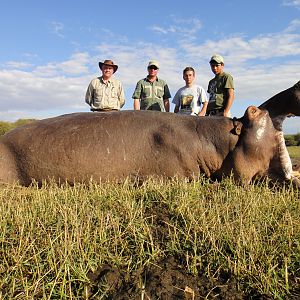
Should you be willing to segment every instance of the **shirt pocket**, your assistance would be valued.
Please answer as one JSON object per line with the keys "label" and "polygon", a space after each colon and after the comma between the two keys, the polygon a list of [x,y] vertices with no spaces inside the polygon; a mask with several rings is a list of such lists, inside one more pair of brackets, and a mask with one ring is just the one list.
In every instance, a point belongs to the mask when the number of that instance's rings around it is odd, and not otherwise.
{"label": "shirt pocket", "polygon": [[93,94],[94,102],[97,103],[101,102],[103,97],[103,89],[101,88],[95,88]]}
{"label": "shirt pocket", "polygon": [[163,87],[159,86],[156,86],[155,89],[155,94],[156,98],[162,98],[164,94],[164,90]]}
{"label": "shirt pocket", "polygon": [[113,86],[111,90],[111,96],[110,94],[111,98],[115,99],[119,98],[118,97],[117,89]]}
{"label": "shirt pocket", "polygon": [[142,93],[142,97],[143,99],[147,98],[151,98],[152,94],[152,91],[151,86],[145,86],[143,89]]}

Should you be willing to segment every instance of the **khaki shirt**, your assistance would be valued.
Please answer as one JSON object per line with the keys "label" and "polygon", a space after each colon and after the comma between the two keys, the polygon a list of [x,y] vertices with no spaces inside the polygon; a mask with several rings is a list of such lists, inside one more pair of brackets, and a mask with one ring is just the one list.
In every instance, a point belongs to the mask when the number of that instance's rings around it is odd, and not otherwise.
{"label": "khaki shirt", "polygon": [[86,103],[90,105],[92,109],[115,109],[119,110],[125,103],[125,96],[123,87],[120,81],[113,78],[111,78],[106,85],[103,81],[102,77],[97,77],[91,81],[88,87],[85,98]]}

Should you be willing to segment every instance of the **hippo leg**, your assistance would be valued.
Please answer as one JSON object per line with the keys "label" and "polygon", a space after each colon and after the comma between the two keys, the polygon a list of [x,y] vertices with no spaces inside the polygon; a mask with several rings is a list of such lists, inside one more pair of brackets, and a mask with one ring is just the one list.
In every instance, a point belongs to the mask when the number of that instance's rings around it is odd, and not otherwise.
{"label": "hippo leg", "polygon": [[17,165],[14,156],[5,144],[0,143],[0,183],[12,183],[19,182],[19,178]]}
{"label": "hippo leg", "polygon": [[285,179],[291,180],[290,179],[293,177],[292,172],[292,164],[287,148],[286,148],[284,136],[282,131],[279,131],[277,136],[278,140],[278,149],[280,164],[282,168],[282,171],[284,175]]}
{"label": "hippo leg", "polygon": [[294,187],[299,188],[300,188],[300,179],[293,175],[292,163],[286,146],[284,136],[282,131],[279,131],[277,136],[278,140],[278,149],[280,165],[282,173],[283,173],[284,179],[287,183],[291,182]]}

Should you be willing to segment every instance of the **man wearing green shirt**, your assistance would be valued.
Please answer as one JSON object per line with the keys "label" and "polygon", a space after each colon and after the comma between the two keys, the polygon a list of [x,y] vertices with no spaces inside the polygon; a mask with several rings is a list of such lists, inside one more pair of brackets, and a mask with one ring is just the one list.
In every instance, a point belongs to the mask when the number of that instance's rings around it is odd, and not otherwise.
{"label": "man wearing green shirt", "polygon": [[209,81],[208,88],[207,92],[209,93],[209,101],[207,111],[207,115],[216,115],[230,117],[230,109],[233,103],[234,97],[234,89],[233,78],[230,74],[223,71],[224,67],[224,58],[220,55],[212,55],[210,62],[211,69],[215,76],[215,77]]}
{"label": "man wearing green shirt", "polygon": [[134,110],[149,110],[164,111],[169,112],[170,105],[169,103],[169,99],[171,96],[168,86],[164,80],[158,78],[157,74],[159,70],[159,65],[157,61],[150,61],[148,65],[148,75],[146,78],[139,80],[137,84],[134,92],[132,97],[134,100]]}

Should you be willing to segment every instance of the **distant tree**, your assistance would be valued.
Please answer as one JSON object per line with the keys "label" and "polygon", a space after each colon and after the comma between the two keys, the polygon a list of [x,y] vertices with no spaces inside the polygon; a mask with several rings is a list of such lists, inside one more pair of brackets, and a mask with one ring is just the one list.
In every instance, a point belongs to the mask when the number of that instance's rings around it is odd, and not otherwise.
{"label": "distant tree", "polygon": [[296,137],[294,138],[297,143],[297,146],[300,146],[300,133],[298,133],[294,136]]}
{"label": "distant tree", "polygon": [[13,126],[16,127],[28,124],[29,123],[36,121],[35,119],[19,119],[13,123]]}
{"label": "distant tree", "polygon": [[300,133],[296,133],[298,134],[290,135],[285,135],[285,140],[286,146],[300,146]]}
{"label": "distant tree", "polygon": [[18,119],[18,120],[12,123],[10,122],[0,121],[0,136],[4,135],[4,134],[10,130],[23,125],[36,121],[35,119]]}

